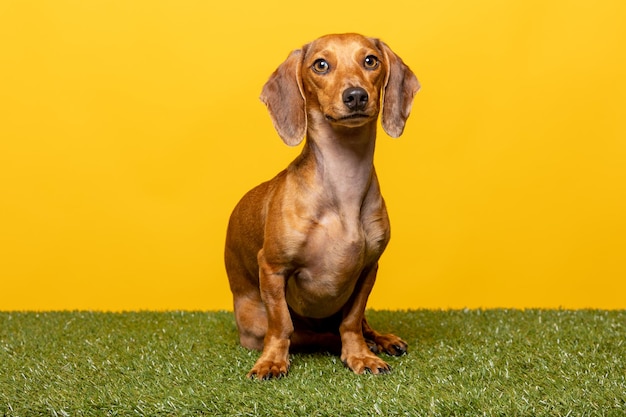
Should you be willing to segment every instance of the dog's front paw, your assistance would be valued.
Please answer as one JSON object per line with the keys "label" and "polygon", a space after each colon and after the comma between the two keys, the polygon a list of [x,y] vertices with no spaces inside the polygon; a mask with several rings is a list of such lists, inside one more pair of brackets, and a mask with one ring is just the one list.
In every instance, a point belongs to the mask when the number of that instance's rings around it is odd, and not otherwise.
{"label": "dog's front paw", "polygon": [[274,378],[278,379],[287,376],[289,368],[289,360],[269,360],[262,357],[261,356],[247,375],[248,378],[253,379],[255,378],[263,380],[268,380]]}
{"label": "dog's front paw", "polygon": [[366,372],[369,372],[373,374],[385,374],[390,372],[391,370],[390,366],[383,360],[372,354],[365,354],[363,355],[349,355],[342,359],[343,364],[357,374],[362,374]]}

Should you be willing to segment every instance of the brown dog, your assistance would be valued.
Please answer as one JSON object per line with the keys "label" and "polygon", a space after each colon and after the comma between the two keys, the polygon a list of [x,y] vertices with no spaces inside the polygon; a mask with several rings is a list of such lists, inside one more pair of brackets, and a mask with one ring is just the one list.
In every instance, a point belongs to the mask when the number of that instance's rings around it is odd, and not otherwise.
{"label": "brown dog", "polygon": [[381,41],[354,34],[324,36],[291,53],[272,75],[263,88],[261,99],[267,106],[276,130],[285,143],[292,146],[300,143],[306,134],[307,141],[299,157],[273,179],[254,188],[243,197],[231,215],[226,239],[225,262],[234,301],[235,316],[242,346],[263,351],[248,376],[263,379],[285,376],[289,370],[289,349],[312,347],[329,349],[340,346],[342,362],[357,374],[369,371],[374,374],[389,372],[389,366],[372,352],[380,350],[392,355],[400,355],[406,352],[407,344],[395,335],[378,333],[369,326],[364,316],[367,300],[375,281],[379,259],[389,240],[389,222],[373,164],[377,118],[382,105],[382,126],[391,137],[401,136],[415,96],[420,87],[418,80],[408,67]]}

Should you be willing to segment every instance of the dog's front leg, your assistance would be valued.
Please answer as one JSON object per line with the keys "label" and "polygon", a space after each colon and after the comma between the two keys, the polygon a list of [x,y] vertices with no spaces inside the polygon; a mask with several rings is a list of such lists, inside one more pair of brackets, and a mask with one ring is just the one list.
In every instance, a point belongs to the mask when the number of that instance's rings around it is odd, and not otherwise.
{"label": "dog's front leg", "polygon": [[357,374],[361,374],[368,371],[374,374],[387,373],[390,371],[389,365],[370,351],[364,338],[363,333],[363,322],[367,300],[375,282],[378,266],[376,263],[370,270],[364,272],[358,283],[347,310],[344,313],[344,317],[340,327],[340,333],[342,345],[341,359],[344,364]]}
{"label": "dog's front leg", "polygon": [[279,378],[287,375],[289,367],[289,352],[290,338],[294,329],[285,297],[285,290],[287,274],[282,269],[268,263],[262,249],[258,255],[259,265],[260,291],[267,313],[268,326],[264,341],[264,346],[261,355],[247,376],[251,378],[255,377],[261,379]]}

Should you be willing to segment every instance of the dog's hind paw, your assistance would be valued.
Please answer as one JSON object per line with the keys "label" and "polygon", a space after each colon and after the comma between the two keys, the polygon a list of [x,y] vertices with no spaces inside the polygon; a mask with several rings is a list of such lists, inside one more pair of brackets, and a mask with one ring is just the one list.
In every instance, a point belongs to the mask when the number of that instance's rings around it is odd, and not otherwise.
{"label": "dog's hind paw", "polygon": [[[408,344],[403,340],[397,336],[390,334],[381,334],[376,336],[375,340],[369,341],[367,342],[370,349],[375,353],[383,352],[389,355],[394,356],[400,356],[406,354],[408,349]],[[373,345],[376,347],[376,351],[372,350],[371,345]]]}

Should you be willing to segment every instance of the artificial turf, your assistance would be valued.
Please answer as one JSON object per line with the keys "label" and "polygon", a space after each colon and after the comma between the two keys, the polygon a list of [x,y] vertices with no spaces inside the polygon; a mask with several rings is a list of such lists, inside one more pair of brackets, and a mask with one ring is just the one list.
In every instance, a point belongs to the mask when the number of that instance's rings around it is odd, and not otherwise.
{"label": "artificial turf", "polygon": [[368,319],[374,328],[399,334],[410,344],[407,356],[386,358],[394,370],[389,375],[353,375],[337,357],[325,353],[293,355],[289,376],[280,380],[261,381],[244,378],[259,354],[239,347],[233,315],[228,312],[151,312],[117,313],[71,312],[0,312],[0,416],[185,416],[189,415],[264,416],[626,416],[626,311],[499,310],[419,311],[367,311]]}

